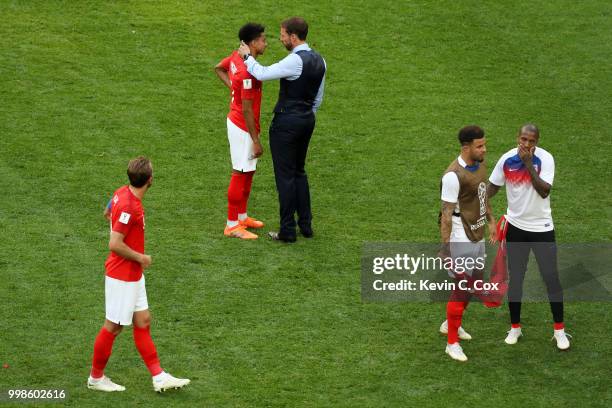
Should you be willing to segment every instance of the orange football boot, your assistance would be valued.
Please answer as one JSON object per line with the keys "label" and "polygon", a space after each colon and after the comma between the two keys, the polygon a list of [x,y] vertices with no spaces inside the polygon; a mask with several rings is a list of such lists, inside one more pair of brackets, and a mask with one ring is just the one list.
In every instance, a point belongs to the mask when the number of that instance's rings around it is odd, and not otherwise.
{"label": "orange football boot", "polygon": [[228,237],[232,237],[237,238],[249,240],[256,239],[259,237],[257,235],[246,230],[246,226],[239,224],[233,227],[226,226],[224,231],[224,235]]}
{"label": "orange football boot", "polygon": [[244,226],[246,228],[254,228],[256,229],[265,227],[263,222],[253,218],[249,217],[248,216],[245,220],[241,221],[239,221],[240,225]]}

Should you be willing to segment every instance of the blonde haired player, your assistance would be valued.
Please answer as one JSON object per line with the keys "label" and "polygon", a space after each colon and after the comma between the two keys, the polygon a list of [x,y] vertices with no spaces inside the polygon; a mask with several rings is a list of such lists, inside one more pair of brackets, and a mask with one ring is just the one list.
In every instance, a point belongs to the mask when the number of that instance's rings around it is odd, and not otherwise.
{"label": "blonde haired player", "polygon": [[150,334],[151,315],[149,311],[143,271],[150,266],[152,258],[144,252],[144,235],[145,223],[142,199],[152,184],[153,172],[151,161],[143,156],[129,161],[127,173],[130,183],[116,190],[104,213],[105,217],[110,220],[111,228],[109,245],[110,253],[105,263],[106,274],[105,279],[105,299],[106,319],[95,340],[91,372],[87,382],[88,389],[110,392],[124,391],[125,387],[115,383],[103,373],[111,354],[114,340],[124,327],[134,324],[133,335],[135,344],[144,362],[151,374],[154,391],[159,392],[174,388],[181,388],[190,383],[189,379],[175,378],[161,368],[156,348]]}

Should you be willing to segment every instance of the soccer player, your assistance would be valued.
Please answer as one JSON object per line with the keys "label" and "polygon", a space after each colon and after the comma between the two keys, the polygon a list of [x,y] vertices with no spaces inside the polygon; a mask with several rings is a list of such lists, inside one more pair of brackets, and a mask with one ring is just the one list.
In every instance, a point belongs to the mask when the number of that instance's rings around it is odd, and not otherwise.
{"label": "soccer player", "polygon": [[111,228],[109,245],[110,253],[105,263],[106,273],[105,279],[106,319],[95,340],[91,372],[87,382],[88,388],[107,392],[124,391],[124,387],[113,382],[104,373],[116,337],[124,327],[134,324],[133,335],[135,344],[144,362],[151,374],[154,391],[160,392],[174,388],[181,388],[190,383],[190,379],[179,379],[162,370],[155,346],[150,335],[151,316],[149,312],[143,270],[152,264],[151,255],[144,254],[144,237],[145,221],[142,200],[152,183],[153,178],[151,161],[144,157],[139,157],[129,162],[127,172],[130,184],[122,187],[115,191],[109,207],[105,211],[105,217],[110,217]]}
{"label": "soccer player", "polygon": [[[442,205],[440,217],[440,233],[443,246],[440,255],[443,259],[450,257],[455,265],[459,265],[458,258],[471,258],[474,264],[478,257],[484,261],[485,248],[484,239],[485,227],[488,222],[491,242],[495,242],[495,221],[491,213],[486,194],[487,171],[483,162],[486,151],[486,141],[484,132],[479,126],[466,126],[460,130],[458,137],[461,147],[461,154],[448,167],[441,180],[441,195]],[[461,327],[462,317],[471,297],[471,292],[457,288],[452,293],[447,305],[447,320],[440,326],[440,332],[447,335],[446,353],[452,358],[459,361],[467,361],[467,357],[459,343],[459,339],[468,340],[472,337]],[[482,277],[483,270],[474,268],[462,270],[456,267],[450,274],[457,281],[464,280],[469,281]]]}
{"label": "soccer player", "polygon": [[506,218],[508,224],[506,236],[508,265],[510,279],[509,284],[508,299],[511,327],[505,340],[507,344],[514,345],[522,335],[520,316],[521,312],[522,288],[530,252],[533,251],[542,277],[546,286],[554,323],[553,337],[559,349],[566,350],[571,346],[564,327],[563,291],[559,280],[557,266],[557,250],[555,240],[555,234],[550,205],[550,194],[553,182],[555,166],[553,156],[545,150],[537,146],[540,136],[539,128],[532,124],[526,124],[519,129],[517,140],[518,146],[505,153],[498,161],[489,179],[488,194],[492,198],[505,183],[508,204]]}
{"label": "soccer player", "polygon": [[[263,154],[263,150],[260,138],[260,112],[262,88],[262,83],[249,74],[242,58],[234,51],[231,55],[222,60],[215,68],[215,72],[220,79],[231,91],[230,111],[227,117],[227,128],[232,166],[233,170],[228,189],[228,215],[224,235],[242,239],[257,239],[257,235],[245,228],[260,228],[264,226],[263,222],[247,216],[247,205],[258,158]],[[256,58],[264,53],[267,43],[263,25],[248,22],[239,31],[238,36],[240,40],[248,45],[251,54]]]}

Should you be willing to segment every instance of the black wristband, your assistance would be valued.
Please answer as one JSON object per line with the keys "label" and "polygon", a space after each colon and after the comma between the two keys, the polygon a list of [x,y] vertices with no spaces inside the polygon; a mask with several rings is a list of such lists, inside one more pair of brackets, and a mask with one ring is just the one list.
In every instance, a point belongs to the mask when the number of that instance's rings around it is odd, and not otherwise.
{"label": "black wristband", "polygon": [[243,57],[243,60],[245,61],[252,55],[249,53],[247,54]]}

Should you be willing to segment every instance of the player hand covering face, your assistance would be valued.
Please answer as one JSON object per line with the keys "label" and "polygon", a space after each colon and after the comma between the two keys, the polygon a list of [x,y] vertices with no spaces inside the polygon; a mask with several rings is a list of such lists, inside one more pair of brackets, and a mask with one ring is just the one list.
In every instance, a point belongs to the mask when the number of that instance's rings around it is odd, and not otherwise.
{"label": "player hand covering face", "polygon": [[506,344],[515,345],[522,335],[521,322],[521,313],[523,284],[530,253],[533,252],[547,290],[553,321],[553,336],[559,349],[564,350],[570,348],[569,335],[565,333],[563,291],[558,274],[556,238],[550,203],[550,194],[554,180],[555,162],[552,154],[538,146],[540,135],[538,127],[533,124],[525,124],[520,128],[517,138],[517,146],[501,156],[490,177],[489,196],[494,196],[504,184],[508,204],[505,217],[507,222],[506,244],[510,280],[508,291],[508,302],[511,326],[505,340]]}
{"label": "player hand covering face", "polygon": [[[227,128],[231,159],[233,169],[227,194],[228,200],[228,213],[226,226],[224,232],[225,236],[243,239],[257,239],[257,235],[247,230],[247,228],[262,228],[265,224],[247,215],[247,206],[258,158],[264,153],[260,138],[260,116],[262,83],[249,74],[243,60],[237,52],[234,52],[215,66],[215,71],[220,80],[231,90],[230,110],[227,116]],[[267,44],[263,26],[249,22],[239,30],[239,39],[248,45],[251,55],[256,58],[264,53]]]}

